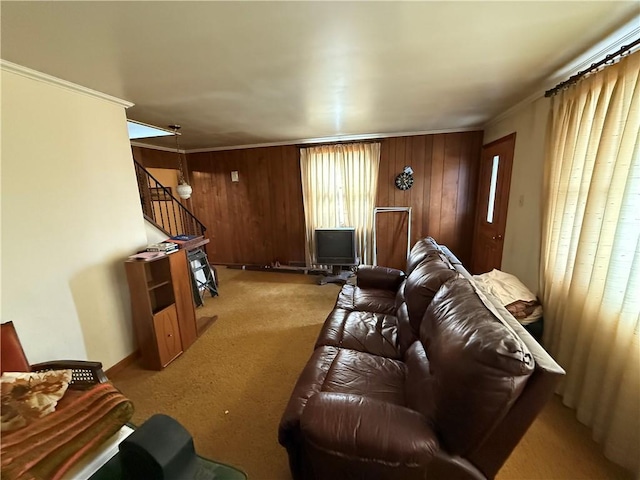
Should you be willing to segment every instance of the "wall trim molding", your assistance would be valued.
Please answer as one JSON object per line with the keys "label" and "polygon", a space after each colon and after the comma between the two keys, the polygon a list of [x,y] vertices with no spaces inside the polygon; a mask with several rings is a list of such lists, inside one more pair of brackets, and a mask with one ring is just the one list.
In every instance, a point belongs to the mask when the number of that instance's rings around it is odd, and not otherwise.
{"label": "wall trim molding", "polygon": [[598,43],[552,74],[544,81],[540,88],[537,88],[535,93],[531,94],[513,106],[486,122],[483,127],[484,129],[498,122],[515,114],[540,98],[544,97],[545,91],[551,88],[579,71],[583,70],[603,58],[608,54],[631,42],[640,36],[640,26],[638,26],[640,18],[637,16],[614,33]]}
{"label": "wall trim molding", "polygon": [[134,103],[79,85],[20,65],[1,59],[0,60],[0,68],[5,71],[31,79],[66,89],[78,93],[102,100],[126,108],[132,107]]}
{"label": "wall trim molding", "polygon": [[[130,141],[131,146],[145,148],[173,153],[176,153],[176,148],[167,147],[148,144],[136,141]],[[180,148],[179,152],[183,154],[191,152]]]}
{"label": "wall trim molding", "polygon": [[115,376],[127,367],[134,363],[140,355],[140,351],[138,349],[105,371],[106,376],[109,378]]}
{"label": "wall trim molding", "polygon": [[[260,148],[264,147],[310,145],[321,143],[342,142],[349,141],[366,140],[425,135],[469,132],[482,130],[481,126],[457,128],[397,133],[380,133],[336,136],[306,139],[292,140],[254,144],[232,146],[189,149],[184,151],[189,154],[194,153],[201,153],[232,150]],[[137,145],[152,148],[151,146],[145,145]]]}

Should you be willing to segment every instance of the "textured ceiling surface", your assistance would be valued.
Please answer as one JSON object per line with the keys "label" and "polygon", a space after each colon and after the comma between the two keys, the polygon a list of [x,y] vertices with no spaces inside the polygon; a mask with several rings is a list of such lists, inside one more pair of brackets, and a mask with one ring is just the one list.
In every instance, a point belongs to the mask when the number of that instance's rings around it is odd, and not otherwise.
{"label": "textured ceiling surface", "polygon": [[[127,113],[128,118],[158,126],[182,124],[181,147],[191,149],[322,139],[353,135],[384,134],[477,128],[537,90],[548,76],[637,14],[639,2],[481,2],[199,2],[175,1],[1,2],[1,55],[6,60],[136,103]],[[147,139],[149,144],[173,146],[171,138]]]}

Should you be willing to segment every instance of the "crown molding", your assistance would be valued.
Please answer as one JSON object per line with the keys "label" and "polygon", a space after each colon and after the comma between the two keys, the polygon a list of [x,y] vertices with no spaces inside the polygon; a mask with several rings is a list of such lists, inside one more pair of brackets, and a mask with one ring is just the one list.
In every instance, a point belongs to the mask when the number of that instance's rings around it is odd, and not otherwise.
{"label": "crown molding", "polygon": [[132,107],[134,103],[120,99],[104,93],[55,77],[14,63],[0,59],[0,69],[4,71],[12,73],[31,79],[59,87],[108,102],[126,108]]}
{"label": "crown molding", "polygon": [[544,97],[544,92],[549,88],[543,88],[542,91],[537,91],[534,94],[530,95],[505,111],[489,120],[483,127],[485,130],[489,127],[501,121],[514,115],[520,111],[524,109],[537,100]]}
{"label": "crown molding", "polygon": [[325,137],[306,139],[291,140],[276,142],[218,147],[190,149],[184,151],[189,154],[198,153],[256,148],[280,146],[299,145],[352,141],[382,139],[387,138],[437,134],[456,133],[483,130],[480,125],[475,127],[456,128],[446,129],[396,133],[387,133],[365,134],[338,136]]}
{"label": "crown molding", "polygon": [[154,150],[169,152],[174,153],[178,152],[182,154],[190,153],[190,151],[182,149],[177,150],[176,148],[167,147],[148,144],[141,142],[134,141],[130,141],[131,146],[146,148]]}
{"label": "crown molding", "polygon": [[540,98],[544,97],[545,91],[551,88],[579,71],[586,69],[592,64],[595,63],[616,50],[640,37],[640,16],[635,16],[633,19],[615,32],[589,49],[587,51],[556,71],[547,78],[535,92],[508,109],[488,121],[484,126],[485,129],[490,126],[515,114]]}

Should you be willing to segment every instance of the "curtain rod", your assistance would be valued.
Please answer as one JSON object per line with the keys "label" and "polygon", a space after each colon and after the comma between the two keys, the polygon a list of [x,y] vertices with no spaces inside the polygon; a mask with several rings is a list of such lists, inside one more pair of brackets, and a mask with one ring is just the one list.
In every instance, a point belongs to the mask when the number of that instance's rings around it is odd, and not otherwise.
{"label": "curtain rod", "polygon": [[634,47],[640,44],[640,37],[630,44],[622,46],[619,50],[606,56],[601,60],[595,63],[591,64],[591,66],[584,70],[577,73],[566,80],[560,83],[553,88],[545,92],[545,97],[549,97],[553,96],[563,89],[576,83],[579,79],[603,65],[610,62],[615,58],[623,55]]}

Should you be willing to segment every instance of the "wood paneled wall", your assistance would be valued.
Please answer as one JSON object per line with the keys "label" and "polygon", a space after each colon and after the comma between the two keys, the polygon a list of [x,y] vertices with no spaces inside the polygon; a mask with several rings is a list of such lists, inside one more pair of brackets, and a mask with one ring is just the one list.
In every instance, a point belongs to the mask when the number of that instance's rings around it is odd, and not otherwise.
{"label": "wood paneled wall", "polygon": [[[190,205],[196,217],[206,225],[209,243],[207,250],[212,263],[269,265],[276,260],[285,265],[289,262],[304,262],[304,217],[298,146],[259,148],[188,154],[188,161],[191,184],[194,190]],[[428,234],[449,247],[464,263],[470,262],[479,159],[482,143],[482,131],[386,138],[381,140],[381,157],[377,201],[377,206],[412,206],[412,243]],[[401,214],[384,214],[378,217],[378,264],[404,268],[406,251],[406,219]],[[141,149],[133,154],[147,167],[176,168],[174,153]],[[415,183],[409,191],[401,191],[395,187],[394,178],[407,165],[413,167]],[[231,183],[231,173],[236,169],[239,173],[239,182]]]}
{"label": "wood paneled wall", "polygon": [[[189,162],[193,189],[193,212],[207,227],[207,235],[210,240],[207,250],[211,263],[268,265],[277,260],[283,265],[293,262],[304,262],[304,219],[298,148],[294,146],[283,146],[190,154]],[[239,182],[231,182],[231,171],[238,171]]]}
{"label": "wood paneled wall", "polygon": [[[178,170],[178,162],[177,153],[173,152],[152,149],[136,146],[132,146],[133,158],[146,168],[156,168],[173,169]],[[186,156],[185,162],[188,162],[188,156]]]}
{"label": "wood paneled wall", "polygon": [[[152,149],[136,146],[132,146],[132,153],[135,160],[147,169],[154,168],[179,170],[179,160],[176,152]],[[183,155],[183,174],[190,185],[192,181],[189,166],[189,155]],[[182,202],[188,208],[192,208],[190,199]]]}
{"label": "wood paneled wall", "polygon": [[[412,245],[419,239],[428,235],[445,245],[465,264],[470,262],[479,163],[482,144],[483,131],[387,138],[381,141],[381,158],[377,198],[377,206],[393,206],[412,207]],[[378,264],[398,267],[406,265],[406,221],[403,215],[383,213],[379,215],[377,224]],[[412,188],[406,191],[397,189],[394,182],[396,175],[409,165],[414,171],[414,183]]]}

